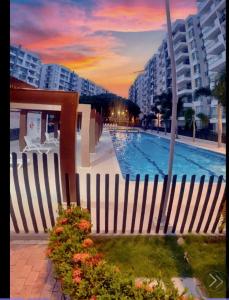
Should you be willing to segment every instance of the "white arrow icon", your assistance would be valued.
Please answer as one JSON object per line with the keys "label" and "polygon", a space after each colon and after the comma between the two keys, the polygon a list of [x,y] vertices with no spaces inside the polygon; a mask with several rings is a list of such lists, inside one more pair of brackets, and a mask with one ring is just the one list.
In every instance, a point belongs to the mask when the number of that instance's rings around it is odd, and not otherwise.
{"label": "white arrow icon", "polygon": [[222,286],[223,282],[219,276],[217,275],[213,276],[210,272],[209,274],[213,280],[211,284],[210,283],[209,287],[212,287],[215,283],[219,281],[219,285],[218,283],[217,286],[214,288],[217,289],[221,284]]}

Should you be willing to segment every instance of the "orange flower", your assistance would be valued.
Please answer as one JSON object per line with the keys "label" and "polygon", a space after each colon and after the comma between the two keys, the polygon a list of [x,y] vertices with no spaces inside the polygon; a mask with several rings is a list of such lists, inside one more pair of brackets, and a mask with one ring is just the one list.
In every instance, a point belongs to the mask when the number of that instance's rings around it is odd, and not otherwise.
{"label": "orange flower", "polygon": [[90,258],[90,255],[87,253],[76,253],[78,254],[74,254],[73,257],[73,261],[76,262],[84,262]]}
{"label": "orange flower", "polygon": [[94,243],[93,242],[90,238],[88,238],[84,240],[82,244],[83,247],[86,248],[93,246]]}
{"label": "orange flower", "polygon": [[136,282],[135,285],[136,288],[142,288],[143,286],[144,285],[140,282]]}
{"label": "orange flower", "polygon": [[154,288],[148,285],[145,287],[145,289],[146,291],[151,292],[155,289]]}
{"label": "orange flower", "polygon": [[82,273],[82,271],[78,268],[77,268],[73,270],[73,277],[80,277]]}
{"label": "orange flower", "polygon": [[73,280],[75,283],[79,284],[81,281],[81,277],[74,277]]}
{"label": "orange flower", "polygon": [[64,229],[63,227],[58,227],[55,229],[55,233],[58,234],[63,233]]}
{"label": "orange flower", "polygon": [[67,214],[71,214],[72,213],[72,209],[70,208],[66,210],[65,213]]}
{"label": "orange flower", "polygon": [[89,299],[92,300],[96,300],[97,299],[95,295],[94,295]]}
{"label": "orange flower", "polygon": [[62,218],[64,219],[60,219],[59,222],[61,225],[67,224],[68,220],[68,218]]}
{"label": "orange flower", "polygon": [[91,223],[88,221],[84,219],[83,218],[80,222],[75,224],[80,230],[87,232],[89,232],[91,228]]}
{"label": "orange flower", "polygon": [[97,254],[91,257],[86,261],[85,262],[87,265],[92,266],[97,266],[101,261],[103,257],[103,255],[99,253],[97,253]]}

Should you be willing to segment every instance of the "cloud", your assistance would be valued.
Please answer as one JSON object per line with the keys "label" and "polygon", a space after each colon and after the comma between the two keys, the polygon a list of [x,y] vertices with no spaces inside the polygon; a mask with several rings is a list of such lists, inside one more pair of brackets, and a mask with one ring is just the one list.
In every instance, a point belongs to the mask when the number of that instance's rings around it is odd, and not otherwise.
{"label": "cloud", "polygon": [[[144,47],[147,43],[142,40],[139,50],[135,51],[128,46],[128,40],[132,38],[128,34],[135,33],[144,35],[145,32],[152,31],[152,42],[155,38],[153,31],[164,31],[166,22],[165,15],[164,1],[152,0],[118,0],[114,1],[102,0],[98,1],[92,0],[83,1],[67,0],[38,0],[34,1],[30,0],[13,0],[11,3],[11,43],[20,44],[24,47],[40,54],[42,60],[46,63],[59,63],[72,68],[76,69],[87,77],[91,76],[91,79],[96,79],[99,84],[103,83],[111,87],[113,77],[113,87],[117,89],[117,93],[122,90],[126,83],[126,96],[128,91],[127,83],[130,79],[126,73],[135,68],[133,64],[138,68],[140,63],[142,64],[143,58],[138,55],[140,50],[144,56],[147,51]],[[171,14],[173,19],[182,18],[196,12],[195,0],[171,0]],[[122,78],[122,82],[117,81],[116,77],[116,73]],[[126,34],[125,39],[117,34],[122,32]],[[134,43],[131,41],[131,47],[135,47]],[[158,36],[155,43],[158,44]],[[135,43],[137,47],[138,39]],[[124,73],[126,77],[120,75]],[[145,34],[145,39],[148,38]]]}

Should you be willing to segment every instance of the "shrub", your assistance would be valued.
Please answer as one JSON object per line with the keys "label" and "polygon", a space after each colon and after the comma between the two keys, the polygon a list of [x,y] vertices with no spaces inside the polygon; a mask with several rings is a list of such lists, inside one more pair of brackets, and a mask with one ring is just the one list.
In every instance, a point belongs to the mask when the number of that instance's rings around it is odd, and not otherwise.
{"label": "shrub", "polygon": [[178,295],[177,290],[173,289],[163,289],[159,281],[156,286],[152,287],[146,282],[136,284],[131,274],[128,276],[121,273],[117,266],[109,264],[104,258],[102,254],[97,252],[96,248],[92,239],[88,237],[92,227],[88,211],[76,206],[72,206],[65,211],[61,206],[56,224],[53,229],[49,231],[49,242],[47,251],[47,255],[53,263],[55,277],[61,283],[61,287],[64,294],[69,296],[73,300],[79,299],[84,300],[88,299],[93,300],[102,300],[121,299],[125,300],[132,299],[142,299],[171,300],[182,299],[182,295]]}

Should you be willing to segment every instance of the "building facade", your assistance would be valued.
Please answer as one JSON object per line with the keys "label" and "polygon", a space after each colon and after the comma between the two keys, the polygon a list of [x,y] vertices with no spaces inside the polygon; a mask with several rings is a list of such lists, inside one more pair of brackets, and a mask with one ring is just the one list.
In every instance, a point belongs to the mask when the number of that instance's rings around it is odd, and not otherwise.
{"label": "building facade", "polygon": [[[184,20],[180,19],[175,21],[172,25],[173,47],[175,56],[177,87],[177,92],[178,98],[181,98],[183,103],[183,114],[186,109],[191,108],[195,110],[196,115],[202,113],[208,116],[213,130],[217,131],[217,121],[216,117],[217,105],[217,100],[211,97],[203,96],[196,99],[195,95],[195,91],[202,87],[213,89],[217,77],[225,68],[226,59],[225,54],[226,47],[225,42],[225,32],[226,34],[225,23],[226,16],[225,7],[225,0],[197,0],[198,12],[196,15],[190,15]],[[140,74],[131,86],[129,92],[129,99],[133,101],[139,105],[143,113],[148,114],[157,96],[163,93],[168,93],[171,88],[172,81],[171,74],[171,64],[167,36],[163,40],[158,50],[146,64],[144,71],[144,84],[138,85]],[[180,126],[185,125],[184,116],[178,118],[178,122]],[[223,110],[223,130],[225,130],[225,113]],[[198,127],[201,127],[201,123],[198,117],[196,117]],[[138,91],[141,86],[144,91]]]}
{"label": "building facade", "polygon": [[42,64],[42,63],[38,55],[26,50],[20,46],[10,45],[10,75],[14,77],[32,85],[38,88],[53,90],[72,91],[76,91],[83,95],[97,95],[105,93],[109,91],[87,79],[81,78],[78,74],[64,66],[57,64]]}
{"label": "building facade", "polygon": [[19,46],[14,45],[10,45],[10,75],[18,79],[26,82],[34,86],[35,87],[39,87],[40,77],[42,64],[40,59],[39,56],[22,48],[19,44]]}

